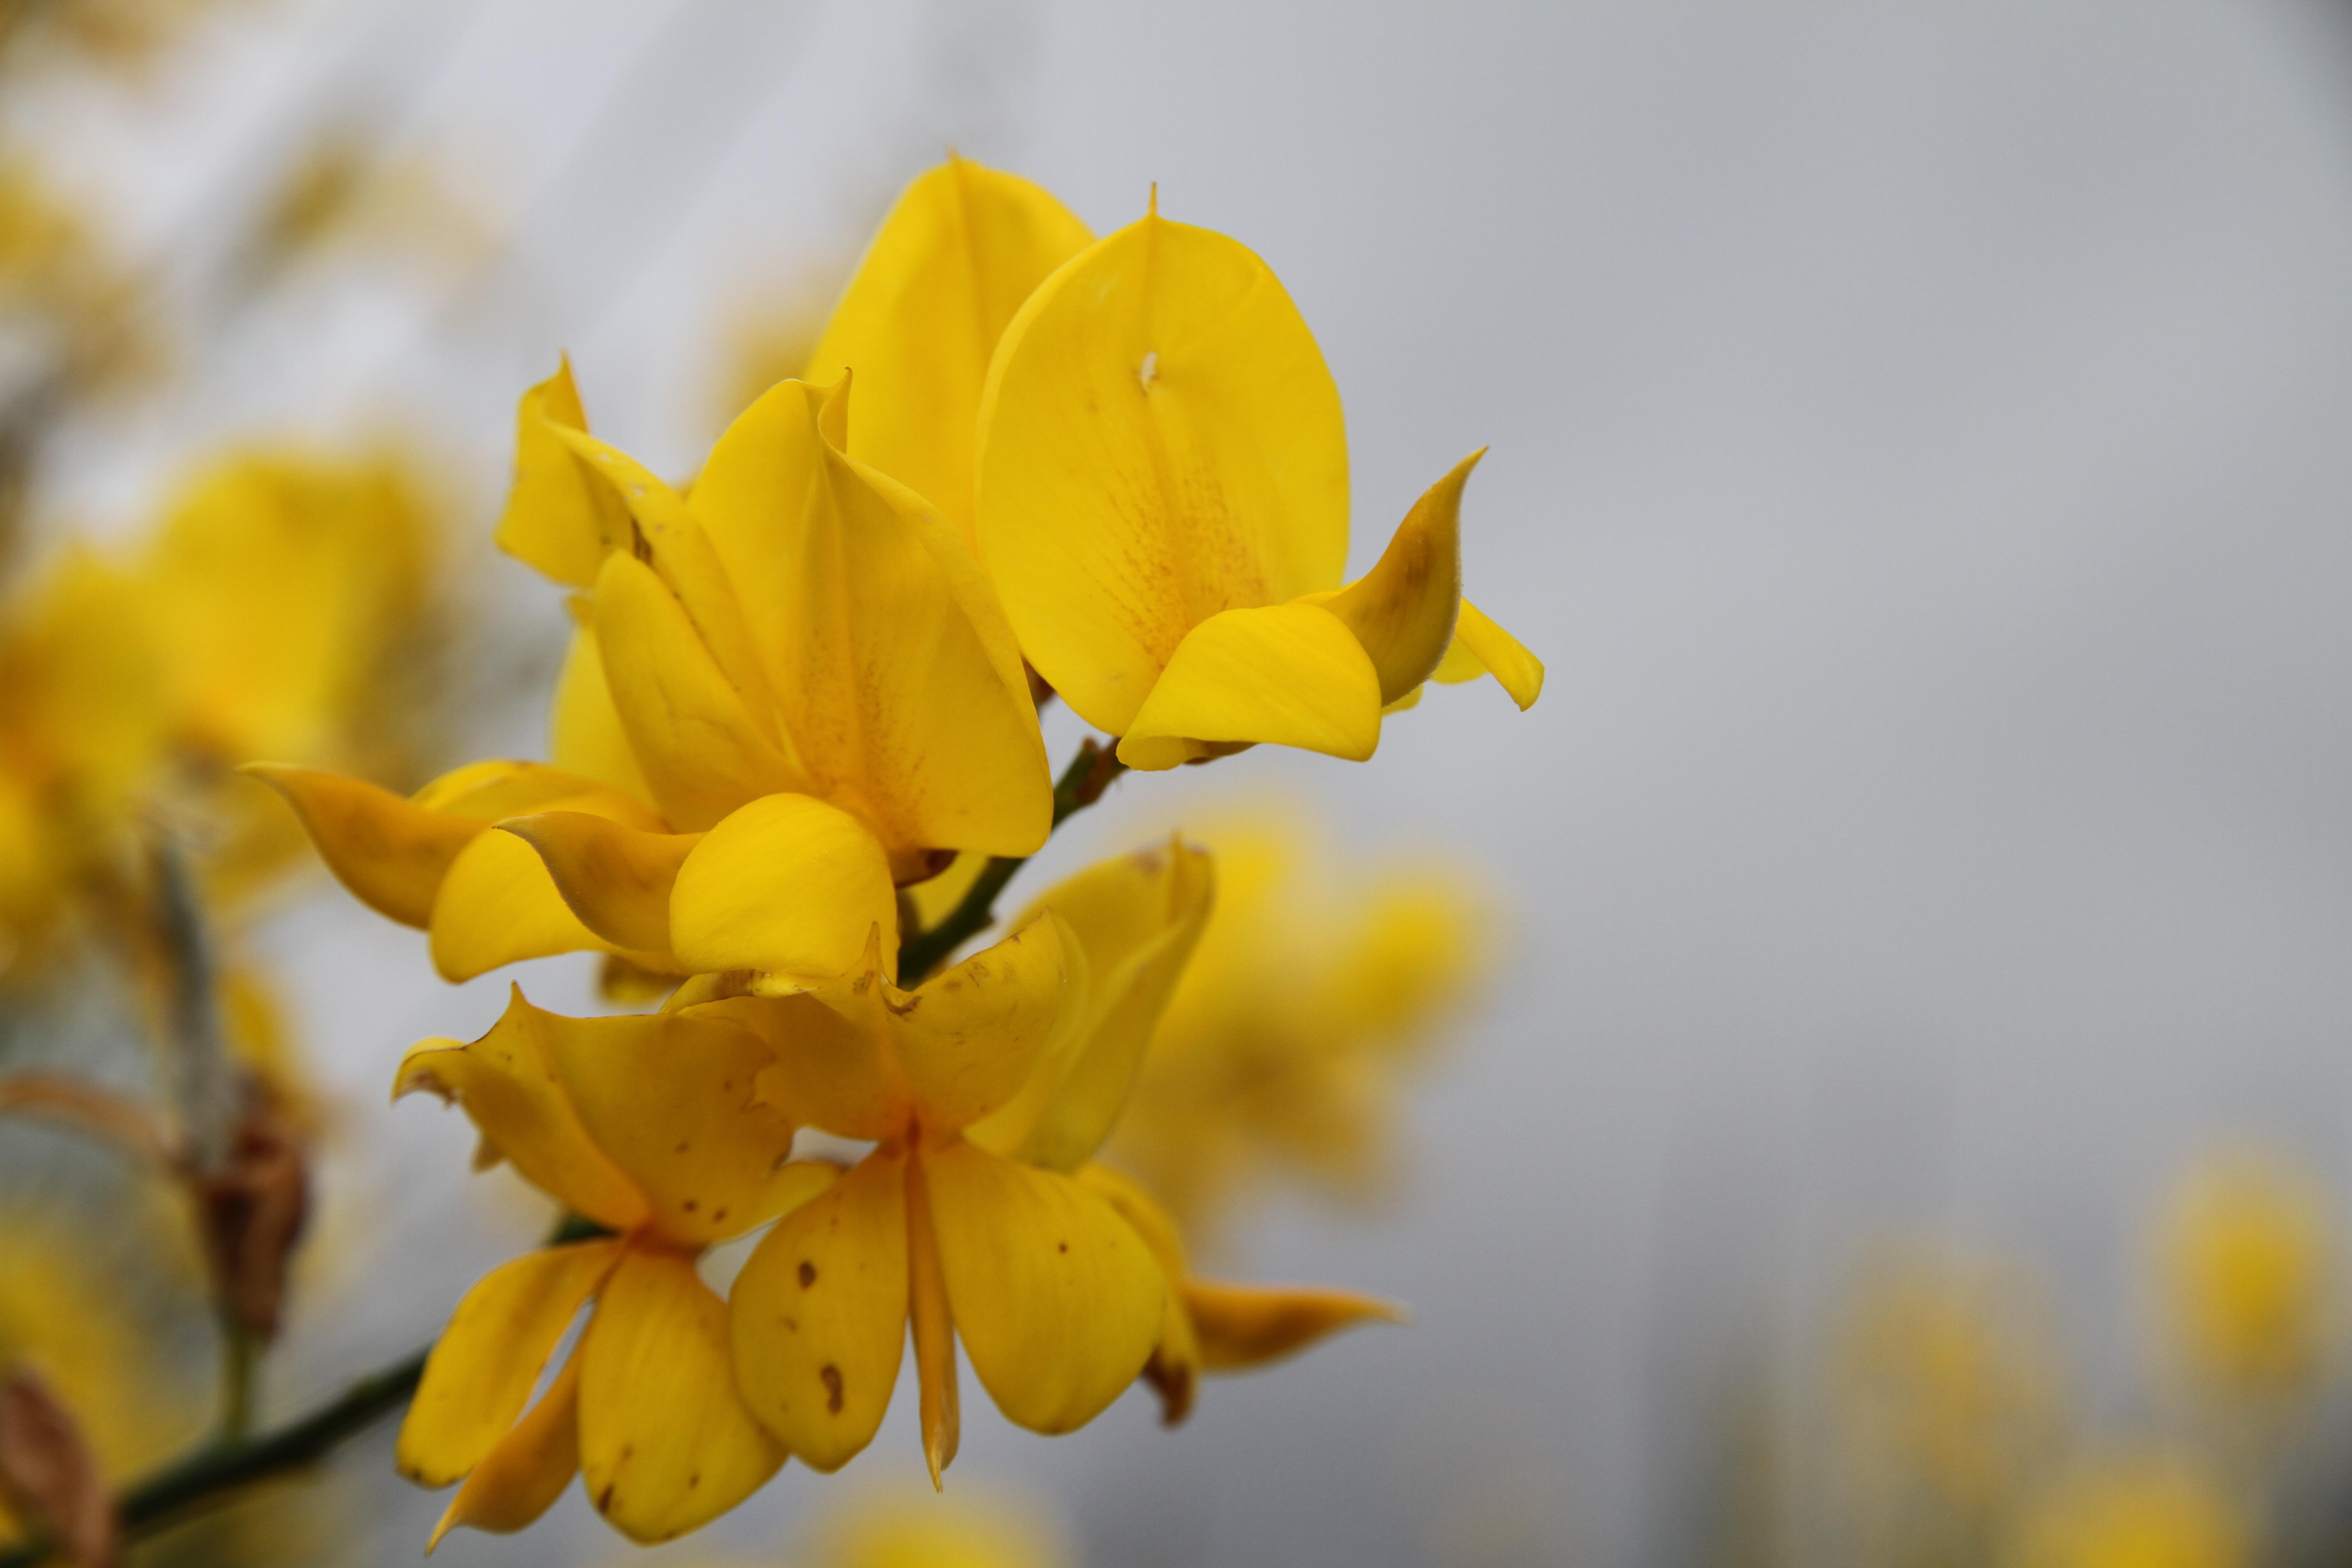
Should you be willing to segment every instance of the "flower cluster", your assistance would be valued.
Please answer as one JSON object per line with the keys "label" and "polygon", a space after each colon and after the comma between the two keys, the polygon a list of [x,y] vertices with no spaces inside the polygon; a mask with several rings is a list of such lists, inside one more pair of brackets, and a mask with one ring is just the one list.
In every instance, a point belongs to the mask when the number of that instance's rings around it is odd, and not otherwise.
{"label": "flower cluster", "polygon": [[[656,1013],[569,1019],[515,1000],[481,1039],[415,1046],[396,1081],[460,1102],[498,1160],[556,1197],[587,1233],[504,1265],[467,1296],[431,1359],[400,1444],[402,1468],[427,1485],[463,1481],[441,1525],[519,1529],[582,1473],[597,1509],[635,1540],[670,1539],[733,1507],[787,1459],[832,1471],[870,1443],[912,1342],[924,1455],[935,1484],[957,1451],[961,1360],[1010,1421],[1045,1434],[1078,1428],[1141,1377],[1180,1419],[1200,1373],[1260,1363],[1391,1307],[1348,1292],[1244,1286],[1194,1278],[1179,1229],[1141,1185],[1097,1163],[1213,908],[1215,868],[1183,838],[1082,871],[1047,890],[992,944],[950,963],[1020,862],[1122,769],[1161,770],[1271,742],[1362,761],[1425,683],[1493,674],[1522,708],[1536,700],[1541,665],[1460,595],[1459,509],[1473,456],[1413,503],[1372,571],[1345,583],[1349,490],[1339,395],[1312,335],[1266,264],[1230,237],[1150,215],[1098,241],[1038,185],[955,159],[915,180],[889,216],[818,341],[806,375],[767,390],[723,434],[689,487],[673,486],[591,432],[567,365],[522,396],[501,546],[572,592],[573,642],[553,700],[551,763],[478,762],[403,797],[338,773],[265,765],[343,883],[381,913],[427,931],[434,963],[452,981],[560,952],[601,952],[615,994],[665,997]],[[1113,739],[1053,778],[1037,716],[1048,692]],[[696,1268],[704,1248],[769,1226],[723,1300]],[[793,1155],[803,1129],[867,1146],[853,1164]]]}

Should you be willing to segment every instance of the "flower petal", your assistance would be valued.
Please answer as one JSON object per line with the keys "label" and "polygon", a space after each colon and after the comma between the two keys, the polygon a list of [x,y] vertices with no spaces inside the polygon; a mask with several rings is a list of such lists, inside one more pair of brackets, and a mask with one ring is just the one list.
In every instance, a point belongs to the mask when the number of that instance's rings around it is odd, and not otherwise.
{"label": "flower petal", "polygon": [[1017,1094],[1058,1021],[1066,996],[1062,936],[1054,920],[1040,914],[1004,939],[929,981],[910,995],[885,984],[853,996],[838,983],[818,990],[819,997],[854,1016],[859,1012],[891,1038],[891,1049],[927,1128],[935,1131],[967,1127]]}
{"label": "flower petal", "polygon": [[1076,1173],[1076,1178],[1106,1199],[1138,1233],[1160,1266],[1167,1289],[1160,1341],[1142,1373],[1161,1398],[1163,1426],[1175,1426],[1189,1415],[1202,1366],[1202,1352],[1180,1289],[1190,1275],[1185,1249],[1173,1220],[1138,1184],[1122,1173],[1097,1163],[1089,1163]]}
{"label": "flower petal", "polygon": [[[878,1140],[903,1134],[912,1112],[908,1095],[888,1051],[887,1037],[842,1016],[808,994],[780,996],[737,995],[684,1005],[682,1014],[727,1019],[758,1033],[774,1059],[761,1079],[761,1096],[791,1121],[843,1137]],[[691,981],[681,994],[691,994],[698,983]]]}
{"label": "flower petal", "polygon": [[1370,657],[1379,677],[1383,705],[1397,703],[1412,692],[1436,669],[1453,637],[1460,599],[1459,513],[1462,491],[1471,471],[1484,455],[1484,448],[1461,461],[1415,502],[1371,572],[1318,603],[1349,627]]}
{"label": "flower petal", "polygon": [[1108,1137],[1127,1100],[1162,1012],[1207,924],[1214,897],[1214,866],[1207,854],[1174,839],[1169,846],[1102,863],[1048,889],[1038,903],[1061,918],[1084,949],[1088,983],[1082,1039],[1019,1148],[1023,1161],[1068,1172],[1084,1163]]}
{"label": "flower petal", "polygon": [[1186,637],[1135,717],[1118,750],[1120,760],[1138,769],[1164,769],[1208,752],[1178,747],[1175,742],[1276,742],[1360,762],[1371,756],[1379,742],[1381,702],[1380,679],[1362,645],[1338,617],[1313,604],[1289,604],[1268,608],[1228,610],[1203,622]]}
{"label": "flower petal", "polygon": [[577,1018],[541,1013],[539,1025],[546,1054],[588,1137],[650,1202],[653,1225],[684,1247],[698,1247],[763,1224],[789,1202],[806,1195],[808,1172],[786,1165],[794,1128],[771,1108],[755,1100],[755,1083],[770,1055],[756,1036],[725,1020],[678,1013]]}
{"label": "flower petal", "polygon": [[1040,285],[1003,334],[982,399],[976,531],[982,554],[1029,661],[1085,720],[1114,734],[1128,733],[1148,692],[1191,629],[1223,611],[1276,604],[1339,584],[1348,545],[1346,439],[1338,392],[1315,342],[1281,284],[1260,258],[1226,236],[1150,216],[1100,240]]}
{"label": "flower petal", "polygon": [[528,1180],[577,1212],[617,1232],[632,1229],[649,1217],[646,1198],[590,1138],[554,1070],[549,1041],[551,1017],[527,1002],[516,986],[506,1012],[486,1036],[467,1045],[439,1037],[420,1042],[405,1054],[394,1079],[394,1099],[423,1089],[460,1103],[489,1145]]}
{"label": "flower petal", "polygon": [[1203,1366],[1212,1371],[1241,1370],[1281,1359],[1340,1329],[1367,1321],[1405,1322],[1408,1315],[1399,1305],[1354,1292],[1323,1288],[1255,1286],[1189,1278],[1181,1290],[1199,1342]]}
{"label": "flower petal", "polygon": [[452,863],[486,825],[429,809],[362,780],[321,770],[256,762],[243,770],[264,780],[286,797],[338,881],[372,909],[401,923],[423,929],[429,922],[434,899]]}
{"label": "flower petal", "polygon": [[758,1425],[735,1390],[726,1306],[699,1278],[690,1258],[667,1252],[635,1248],[625,1257],[605,1286],[581,1344],[580,1440],[582,1468],[593,1503],[617,1529],[642,1544],[669,1541],[733,1508],[775,1474],[786,1451]]}
{"label": "flower petal", "polygon": [[1457,683],[1491,672],[1522,711],[1531,707],[1540,695],[1545,675],[1543,663],[1510,635],[1465,599],[1461,605],[1454,640],[1432,678],[1444,683]]}
{"label": "flower petal", "polygon": [[888,1405],[902,1358],[908,1303],[907,1161],[887,1146],[870,1154],[830,1188],[782,1220],[756,1247],[736,1279],[730,1302],[737,1379],[747,1405],[770,1433],[815,1470],[835,1471],[869,1444]]}
{"label": "flower petal", "polygon": [[989,360],[1004,328],[1036,285],[1093,238],[1084,226],[1042,186],[950,154],[949,161],[916,177],[906,188],[875,237],[819,340],[803,379],[824,385],[854,369],[858,391],[858,413],[848,432],[847,453],[934,501],[969,545],[972,537],[973,456],[979,405]]}
{"label": "flower petal", "polygon": [[593,583],[605,554],[627,538],[627,515],[615,500],[583,471],[559,433],[564,429],[585,431],[586,422],[566,356],[554,374],[527,391],[520,400],[517,423],[517,453],[513,484],[495,536],[499,547],[558,582],[580,585]]}
{"label": "flower petal", "polygon": [[493,1269],[464,1296],[431,1353],[400,1432],[395,1458],[400,1472],[425,1486],[441,1487],[471,1472],[499,1445],[521,1415],[545,1363],[583,1304],[598,1289],[621,1258],[621,1242],[598,1240],[535,1250]]}
{"label": "flower petal", "polygon": [[837,431],[848,417],[848,383],[824,389],[788,380],[763,395],[719,438],[690,500],[747,612],[789,732],[811,774],[810,792],[854,806],[875,825],[903,869],[911,871],[920,850],[940,847],[1027,855],[1043,843],[1051,825],[1051,775],[1016,645],[971,551],[920,496],[840,451]]}
{"label": "flower petal", "polygon": [[436,970],[445,980],[458,984],[511,963],[569,952],[614,950],[612,945],[585,925],[570,909],[533,847],[510,835],[491,832],[479,835],[453,862],[437,895],[430,925],[430,952]]}
{"label": "flower petal", "polygon": [[569,1357],[546,1393],[467,1477],[435,1528],[425,1548],[428,1557],[449,1530],[461,1526],[495,1533],[509,1533],[523,1529],[541,1516],[579,1472],[578,1418],[579,1356]]}
{"label": "flower petal", "polygon": [[946,1289],[956,1327],[976,1373],[1008,1419],[1047,1435],[1073,1430],[1094,1417],[1136,1378],[1160,1338],[1165,1291],[1161,1269],[1142,1240],[1103,1198],[1070,1177],[1030,1168],[959,1140],[919,1157],[934,1215]]}
{"label": "flower petal", "polygon": [[885,954],[896,955],[898,900],[883,848],[865,825],[841,809],[804,795],[771,795],[751,801],[715,826],[686,858],[677,873],[668,910],[671,950],[688,972],[750,969],[789,977],[831,978],[854,965],[877,926]]}
{"label": "flower petal", "polygon": [[610,691],[594,628],[593,606],[584,595],[573,596],[574,629],[551,705],[550,755],[555,766],[649,803],[654,798],[630,746]]}
{"label": "flower petal", "polygon": [[596,629],[610,692],[634,752],[666,817],[681,832],[705,829],[746,801],[803,784],[799,768],[764,735],[737,688],[729,681],[675,594],[651,568],[625,552],[610,555],[596,583]]}
{"label": "flower petal", "polygon": [[509,819],[498,826],[525,842],[542,862],[563,902],[589,931],[619,948],[656,953],[669,952],[669,904],[678,870],[703,834],[647,834],[587,813],[557,811]]}

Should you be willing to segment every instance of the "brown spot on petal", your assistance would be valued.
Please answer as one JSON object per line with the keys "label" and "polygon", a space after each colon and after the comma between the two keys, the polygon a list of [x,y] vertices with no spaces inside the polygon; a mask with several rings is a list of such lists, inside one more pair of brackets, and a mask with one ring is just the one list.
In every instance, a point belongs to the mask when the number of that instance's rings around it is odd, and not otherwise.
{"label": "brown spot on petal", "polygon": [[812,1261],[804,1259],[798,1266],[797,1276],[800,1286],[804,1289],[813,1286],[817,1277],[817,1271]]}
{"label": "brown spot on petal", "polygon": [[617,1483],[609,1483],[596,1495],[595,1505],[600,1513],[605,1513],[609,1511]]}
{"label": "brown spot on petal", "polygon": [[828,1363],[820,1369],[820,1378],[827,1390],[827,1412],[837,1415],[843,1411],[845,1399],[843,1376],[836,1365]]}

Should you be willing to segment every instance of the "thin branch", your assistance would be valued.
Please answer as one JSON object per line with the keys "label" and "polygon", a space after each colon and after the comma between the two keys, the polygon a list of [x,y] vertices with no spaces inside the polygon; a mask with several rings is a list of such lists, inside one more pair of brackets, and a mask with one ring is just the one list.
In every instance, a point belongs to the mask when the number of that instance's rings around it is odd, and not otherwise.
{"label": "thin branch", "polygon": [[[902,943],[899,957],[899,985],[911,988],[936,969],[960,945],[994,922],[994,901],[1028,857],[993,857],[958,905],[930,929],[908,936]],[[1053,826],[1056,828],[1069,816],[1095,803],[1127,766],[1117,758],[1115,748],[1089,737],[1055,784]]]}

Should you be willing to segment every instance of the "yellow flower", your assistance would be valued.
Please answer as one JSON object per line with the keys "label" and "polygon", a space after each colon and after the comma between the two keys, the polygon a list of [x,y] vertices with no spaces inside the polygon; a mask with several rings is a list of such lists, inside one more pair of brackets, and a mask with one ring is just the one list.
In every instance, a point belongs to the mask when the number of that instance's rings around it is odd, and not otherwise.
{"label": "yellow flower", "polygon": [[1391,1157],[1398,1075],[1474,986],[1485,944],[1479,900],[1459,874],[1438,868],[1394,870],[1354,886],[1340,886],[1317,861],[1312,840],[1291,818],[1271,813],[1212,822],[1194,834],[1215,848],[1221,870],[1218,907],[1169,1005],[1110,1152],[1169,1204],[1195,1239],[1213,1235],[1237,1197],[1275,1171],[1307,1175],[1340,1193],[1360,1192],[1381,1176]]}
{"label": "yellow flower", "polygon": [[[1049,911],[908,994],[890,984],[873,944],[858,971],[795,995],[700,997],[724,985],[698,979],[678,995],[683,1016],[721,1016],[756,1029],[775,1054],[761,1091],[793,1120],[877,1146],[831,1190],[782,1220],[751,1256],[732,1290],[735,1355],[744,1396],[767,1428],[816,1469],[837,1469],[869,1443],[891,1399],[908,1327],[913,1329],[924,1451],[935,1483],[956,1452],[960,1426],[954,1342],[960,1339],[979,1379],[1009,1420],[1041,1433],[1066,1432],[1088,1421],[1134,1379],[1155,1346],[1162,1316],[1162,1274],[1143,1242],[1104,1198],[1061,1171],[1011,1156],[1031,1128],[1049,1122],[1074,1147],[1117,1112],[1099,1058],[1125,1050],[1139,1008],[1117,992],[1139,978],[1133,966],[1097,967],[1068,926]],[[1141,942],[1164,951],[1207,896],[1207,868],[1195,854],[1174,852],[1156,870],[1157,911],[1137,910]],[[1025,1100],[1021,1093],[1043,1060],[1058,1069],[1055,1093]],[[1066,1039],[1091,1030],[1100,1041],[1066,1049]]]}
{"label": "yellow flower", "polygon": [[1018,651],[970,553],[919,496],[845,454],[850,387],[780,384],[730,427],[687,499],[586,431],[566,369],[524,397],[516,481],[499,542],[560,581],[593,584],[593,599],[556,699],[557,767],[480,763],[403,800],[352,781],[278,767],[262,771],[291,798],[329,863],[355,893],[390,917],[429,928],[441,973],[458,980],[519,958],[598,949],[671,974],[751,969],[782,980],[814,981],[845,973],[878,925],[884,973],[895,978],[898,884],[936,873],[960,850],[1024,856],[1042,845],[1052,821],[1051,779]]}
{"label": "yellow flower", "polygon": [[[768,1055],[758,1040],[722,1019],[664,1015],[575,1020],[538,1011],[516,994],[504,1017],[479,1041],[429,1039],[411,1048],[397,1075],[395,1097],[424,1088],[459,1101],[482,1134],[481,1165],[502,1159],[568,1208],[615,1234],[530,1253],[495,1270],[467,1292],[434,1351],[399,1437],[402,1472],[430,1487],[464,1479],[433,1538],[457,1525],[511,1531],[535,1520],[580,1472],[600,1513],[639,1542],[667,1540],[708,1521],[758,1489],[783,1461],[786,1451],[754,1422],[736,1393],[724,1304],[695,1271],[699,1251],[803,1205],[835,1179],[831,1165],[787,1162],[794,1128],[753,1090]],[[574,1317],[592,1300],[594,1309],[573,1350],[535,1405],[530,1396]]]}
{"label": "yellow flower", "polygon": [[0,973],[32,963],[56,933],[76,891],[93,877],[118,877],[125,853],[122,834],[162,752],[164,717],[157,688],[156,658],[127,579],[87,552],[70,550],[0,615]]}
{"label": "yellow flower", "polygon": [[2211,1477],[2183,1460],[2158,1454],[2101,1463],[2061,1482],[2027,1519],[2011,1562],[2019,1568],[2240,1568],[2250,1557],[2245,1519]]}
{"label": "yellow flower", "polygon": [[2187,1370],[2212,1388],[2242,1397],[2260,1398],[2308,1392],[2324,1368],[2336,1321],[2335,1239],[2322,1193],[2307,1174],[2252,1152],[2235,1151],[2214,1156],[2192,1171],[2173,1196],[2165,1218],[2164,1247],[2173,1342]]}
{"label": "yellow flower", "polygon": [[1118,755],[1136,769],[1161,769],[1270,742],[1362,761],[1377,748],[1383,709],[1412,700],[1424,680],[1494,673],[1523,709],[1539,694],[1541,664],[1459,595],[1458,504],[1475,454],[1437,482],[1411,510],[1373,571],[1342,586],[1349,523],[1347,456],[1339,395],[1312,334],[1265,263],[1224,235],[1161,219],[1153,213],[1078,253],[1030,294],[996,346],[979,413],[977,543],[1029,662],[1086,721],[1123,738]]}
{"label": "yellow flower", "polygon": [[998,1504],[980,1505],[883,1491],[863,1495],[847,1505],[832,1510],[818,1531],[813,1568],[1066,1568],[1071,1558],[1046,1521]]}

